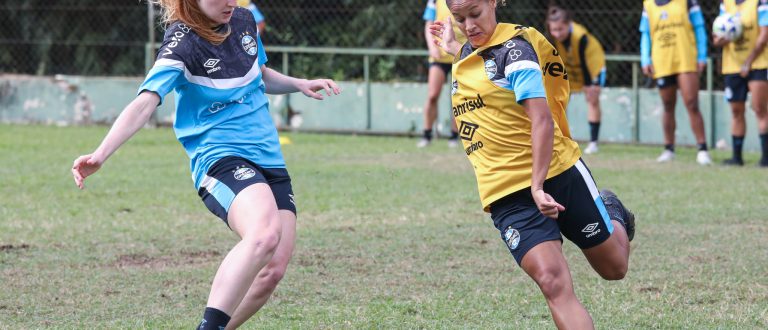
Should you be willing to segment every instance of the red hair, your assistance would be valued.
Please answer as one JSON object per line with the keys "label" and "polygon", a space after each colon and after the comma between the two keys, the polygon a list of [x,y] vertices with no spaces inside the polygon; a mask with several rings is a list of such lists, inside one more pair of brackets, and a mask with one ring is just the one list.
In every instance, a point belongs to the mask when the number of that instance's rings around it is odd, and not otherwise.
{"label": "red hair", "polygon": [[185,24],[193,30],[197,34],[204,39],[214,44],[220,44],[229,36],[231,31],[228,26],[226,32],[222,33],[215,31],[212,27],[218,25],[218,23],[206,16],[202,11],[198,5],[197,0],[155,0],[151,2],[161,5],[163,12],[163,17],[162,19],[165,24],[170,24],[174,22],[179,21]]}

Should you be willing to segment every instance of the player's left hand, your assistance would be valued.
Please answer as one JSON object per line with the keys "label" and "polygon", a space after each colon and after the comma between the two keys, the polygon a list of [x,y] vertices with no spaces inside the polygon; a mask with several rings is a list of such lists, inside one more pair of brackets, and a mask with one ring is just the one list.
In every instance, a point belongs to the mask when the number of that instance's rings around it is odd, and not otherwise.
{"label": "player's left hand", "polygon": [[697,70],[699,74],[699,75],[703,74],[706,68],[706,62],[698,62],[697,65]]}
{"label": "player's left hand", "polygon": [[747,78],[751,70],[752,64],[753,63],[747,62],[741,67],[741,69],[739,75],[743,78]]}
{"label": "player's left hand", "polygon": [[555,201],[553,197],[545,192],[541,189],[538,190],[534,191],[533,190],[532,195],[533,199],[541,213],[549,218],[553,219],[557,219],[559,212],[565,211],[565,207]]}
{"label": "player's left hand", "polygon": [[312,98],[319,100],[323,100],[324,96],[320,93],[318,91],[324,90],[327,96],[338,95],[341,93],[341,89],[333,80],[329,79],[317,79],[313,80],[305,80],[299,84],[298,89],[305,95]]}

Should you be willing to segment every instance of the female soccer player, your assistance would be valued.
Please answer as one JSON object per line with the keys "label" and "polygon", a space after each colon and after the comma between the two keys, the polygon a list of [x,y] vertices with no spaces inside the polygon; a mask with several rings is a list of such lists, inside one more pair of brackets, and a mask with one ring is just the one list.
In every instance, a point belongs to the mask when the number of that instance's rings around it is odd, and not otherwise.
{"label": "female soccer player", "polygon": [[513,24],[496,23],[496,0],[447,0],[448,5],[461,30],[469,40],[462,46],[454,40],[451,29],[445,29],[445,23],[437,22],[431,28],[443,48],[460,55],[453,66],[452,98],[453,110],[467,155],[475,170],[482,203],[518,264],[539,286],[548,304],[555,323],[560,328],[593,329],[592,319],[575,295],[570,272],[562,251],[562,235],[578,245],[596,272],[609,281],[622,279],[627,272],[630,248],[629,243],[634,233],[634,217],[610,191],[604,190],[599,193],[590,172],[581,160],[579,147],[570,137],[565,111],[569,97],[569,87],[564,64],[553,46],[535,29]]}
{"label": "female soccer player", "polygon": [[731,159],[724,160],[724,164],[740,166],[744,164],[742,153],[742,149],[746,133],[745,106],[748,90],[752,95],[752,107],[757,117],[762,150],[762,156],[758,166],[768,167],[768,52],[764,52],[768,39],[768,0],[722,0],[720,6],[720,15],[727,13],[739,16],[743,29],[743,35],[737,40],[730,41],[715,36],[713,41],[716,46],[723,47],[723,55],[722,72],[725,76],[726,91],[725,96],[731,107],[733,118],[731,127],[732,133],[733,155]]}
{"label": "female soccer player", "polygon": [[559,7],[554,6],[549,8],[547,18],[547,30],[566,66],[571,93],[584,91],[588,107],[588,121],[590,129],[590,142],[584,151],[587,155],[598,152],[597,145],[601,118],[600,103],[600,88],[605,86],[606,75],[605,54],[602,46],[596,38],[588,32],[585,27],[573,21],[569,12]]}
{"label": "female soccer player", "polygon": [[146,123],[166,94],[173,90],[177,93],[174,132],[188,153],[195,188],[205,205],[242,238],[226,256],[215,275],[200,329],[236,328],[263,306],[284,274],[294,248],[296,213],[291,183],[281,152],[277,132],[270,117],[267,95],[300,92],[312,98],[324,99],[317,91],[324,90],[327,95],[338,94],[341,89],[329,79],[307,80],[286,76],[264,66],[267,60],[253,16],[248,10],[237,7],[236,0],[160,0],[168,27],[155,64],[140,87],[136,99],[125,108],[98,148],[93,153],[77,157],[72,168],[75,182],[82,190],[85,178],[95,173],[114,152]]}
{"label": "female soccer player", "polygon": [[[425,37],[430,56],[429,60],[428,83],[428,97],[424,109],[424,117],[423,136],[417,144],[417,147],[422,148],[430,145],[433,137],[433,128],[437,115],[438,102],[448,74],[455,55],[446,53],[435,44],[428,27],[435,21],[441,21],[450,16],[450,12],[447,7],[444,0],[429,0],[423,15],[425,21]],[[458,146],[458,135],[455,123],[451,120],[451,135],[448,141],[448,146],[453,147]],[[458,40],[462,42],[466,40],[460,32],[457,27],[453,26]]]}
{"label": "female soccer player", "polygon": [[674,160],[675,128],[676,130],[675,109],[677,94],[677,87],[679,86],[689,116],[691,127],[698,144],[697,162],[702,165],[710,165],[711,161],[707,146],[703,119],[699,109],[698,95],[699,89],[699,76],[705,68],[707,57],[707,40],[703,16],[696,0],[643,0],[644,9],[639,29],[641,33],[641,63],[644,74],[656,79],[664,109],[662,117],[665,145],[665,149],[657,159],[658,162],[668,162]]}

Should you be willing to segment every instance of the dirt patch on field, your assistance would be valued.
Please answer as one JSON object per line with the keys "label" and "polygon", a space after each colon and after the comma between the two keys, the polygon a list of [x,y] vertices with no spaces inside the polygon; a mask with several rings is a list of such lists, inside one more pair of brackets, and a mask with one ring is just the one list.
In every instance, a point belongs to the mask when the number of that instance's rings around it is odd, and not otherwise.
{"label": "dirt patch on field", "polygon": [[23,250],[27,250],[27,249],[31,248],[31,246],[27,244],[21,244],[15,245],[11,244],[7,244],[5,245],[0,245],[0,252],[11,252]]}
{"label": "dirt patch on field", "polygon": [[206,251],[182,251],[171,255],[159,256],[151,256],[144,254],[129,254],[120,256],[109,266],[120,268],[163,268],[176,266],[200,264],[220,259],[221,253],[217,251],[210,250]]}

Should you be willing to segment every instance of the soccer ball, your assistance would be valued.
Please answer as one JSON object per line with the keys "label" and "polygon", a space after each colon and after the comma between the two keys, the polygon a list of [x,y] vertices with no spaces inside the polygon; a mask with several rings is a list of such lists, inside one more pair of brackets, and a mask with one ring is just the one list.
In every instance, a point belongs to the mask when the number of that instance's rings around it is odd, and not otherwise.
{"label": "soccer ball", "polygon": [[735,16],[726,13],[719,16],[714,20],[713,27],[713,35],[723,38],[727,40],[732,41],[737,39],[741,37],[743,31],[741,23],[739,18]]}

